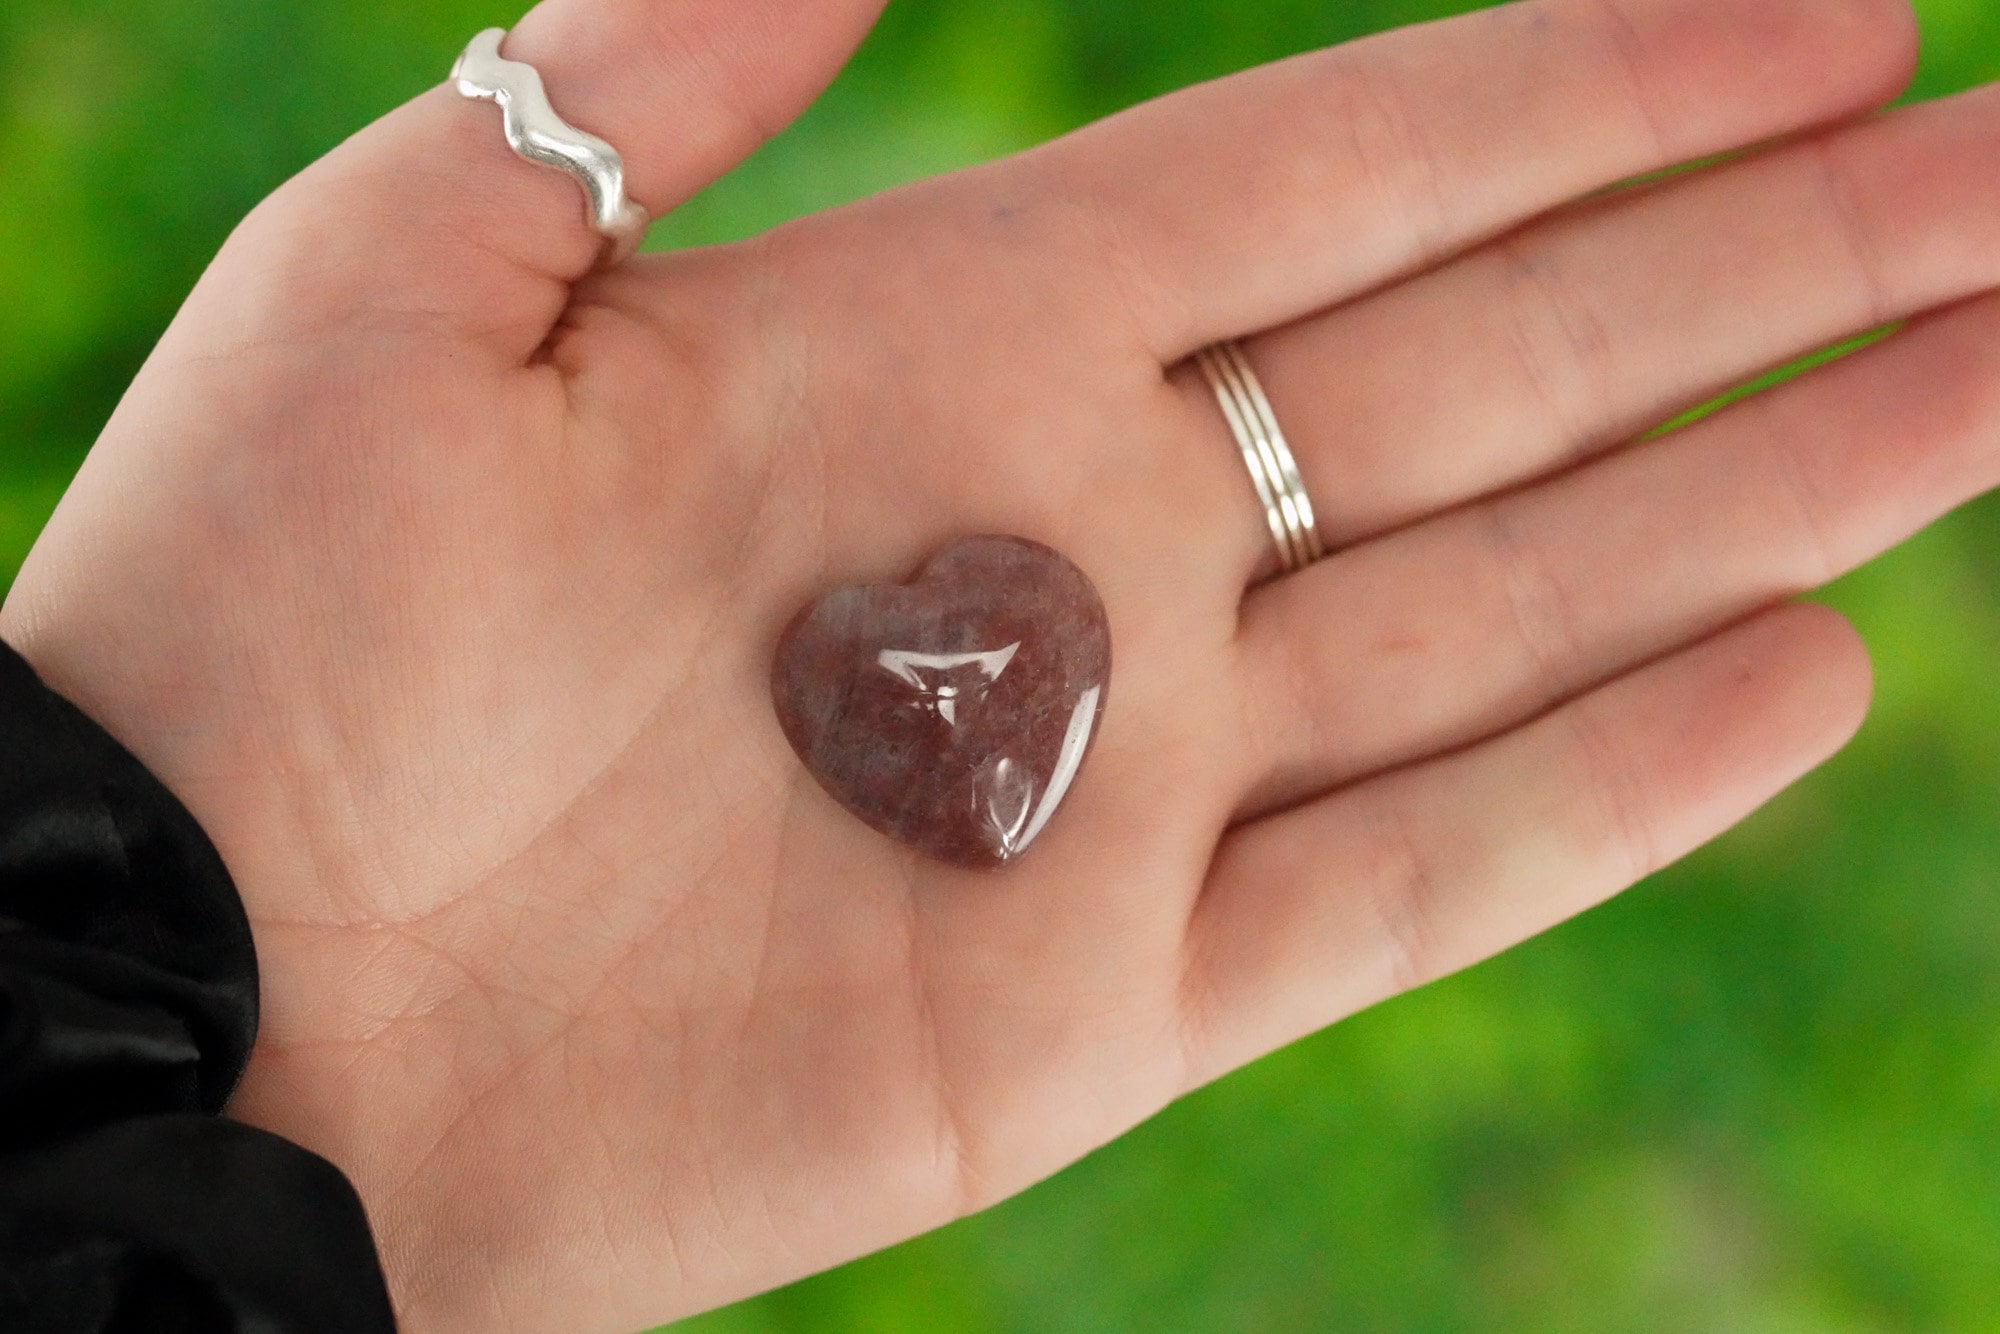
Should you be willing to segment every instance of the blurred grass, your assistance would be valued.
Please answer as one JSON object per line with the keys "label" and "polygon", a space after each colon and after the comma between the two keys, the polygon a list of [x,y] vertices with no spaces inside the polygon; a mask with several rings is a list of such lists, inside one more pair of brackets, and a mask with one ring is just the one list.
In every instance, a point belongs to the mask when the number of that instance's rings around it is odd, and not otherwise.
{"label": "blurred grass", "polygon": [[[1848,754],[1731,837],[1620,900],[1492,963],[1356,1018],[1203,1091],[1039,1189],[945,1231],[681,1327],[690,1334],[814,1331],[1767,1331],[2000,1331],[2000,687],[2000,509],[1984,501],[1844,582],[1831,595],[1867,632],[1881,676],[1874,719]],[[515,10],[485,1],[11,0],[0,34],[0,540],[0,580],[8,579],[130,375],[227,229],[269,188],[362,123],[439,77],[466,34]],[[1156,92],[1268,58],[1469,6],[1406,0],[899,0],[853,67],[801,124],[658,229],[656,245],[722,240],[913,177],[1015,149]],[[1938,95],[2000,74],[2000,8],[1990,0],[1920,0],[1928,47],[1917,95]]]}

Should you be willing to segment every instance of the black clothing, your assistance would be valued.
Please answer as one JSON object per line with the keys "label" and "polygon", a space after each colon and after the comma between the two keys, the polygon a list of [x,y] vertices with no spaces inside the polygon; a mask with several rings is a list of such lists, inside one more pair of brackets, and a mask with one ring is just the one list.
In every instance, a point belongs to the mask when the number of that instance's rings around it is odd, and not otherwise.
{"label": "black clothing", "polygon": [[43,685],[19,656],[0,643],[0,1330],[10,1334],[309,1334],[378,1334],[395,1326],[361,1201],[335,1166],[284,1139],[219,1116],[248,1058],[257,1025],[257,972],[248,922],[228,871],[190,813],[108,734]]}

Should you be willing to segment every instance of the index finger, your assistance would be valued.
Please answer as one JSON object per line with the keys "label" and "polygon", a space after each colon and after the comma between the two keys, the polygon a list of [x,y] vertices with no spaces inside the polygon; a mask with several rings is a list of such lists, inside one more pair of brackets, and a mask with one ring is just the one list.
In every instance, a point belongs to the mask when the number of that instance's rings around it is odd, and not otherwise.
{"label": "index finger", "polygon": [[1113,271],[1148,350],[1169,365],[1207,343],[1286,323],[1463,250],[1545,211],[1620,181],[1858,114],[1889,101],[1911,76],[1917,44],[1908,0],[1523,0],[1321,51],[1162,97],[1047,145],[1024,159],[1087,230],[1089,253]]}

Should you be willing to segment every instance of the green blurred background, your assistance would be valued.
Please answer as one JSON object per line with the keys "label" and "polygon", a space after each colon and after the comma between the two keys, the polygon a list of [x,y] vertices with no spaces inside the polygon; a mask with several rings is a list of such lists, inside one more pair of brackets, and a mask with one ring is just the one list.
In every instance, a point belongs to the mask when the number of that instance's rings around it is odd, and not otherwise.
{"label": "green blurred background", "polygon": [[[1881,681],[1873,720],[1848,754],[1719,845],[1607,906],[1497,961],[1366,1014],[1238,1073],[1014,1202],[913,1243],[679,1328],[706,1334],[746,1331],[2000,1330],[2000,680],[2000,503],[1965,511],[1833,591],[1873,645]],[[264,192],[361,124],[440,77],[467,34],[517,16],[505,0],[7,0],[0,67],[0,584],[10,576],[129,377],[226,231]],[[898,0],[856,63],[798,127],[656,231],[655,245],[726,240],[914,176],[1004,153],[1184,82],[1470,5],[1399,0]],[[1919,0],[1928,43],[1917,95],[1933,97],[2000,74],[2000,2]]]}

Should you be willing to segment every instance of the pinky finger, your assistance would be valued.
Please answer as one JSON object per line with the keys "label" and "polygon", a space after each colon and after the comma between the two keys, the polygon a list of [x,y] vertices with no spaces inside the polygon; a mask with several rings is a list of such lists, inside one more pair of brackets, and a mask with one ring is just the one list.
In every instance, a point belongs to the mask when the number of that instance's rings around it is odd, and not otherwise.
{"label": "pinky finger", "polygon": [[1507,734],[1238,828],[1225,839],[1190,925],[1185,991],[1191,1084],[1197,1084],[1380,1000],[1475,963],[1600,902],[1719,835],[1845,744],[1866,713],[1872,673],[1857,635],[1835,612],[1796,604],[1772,611],[1601,687]]}

